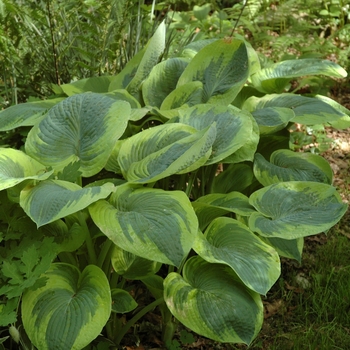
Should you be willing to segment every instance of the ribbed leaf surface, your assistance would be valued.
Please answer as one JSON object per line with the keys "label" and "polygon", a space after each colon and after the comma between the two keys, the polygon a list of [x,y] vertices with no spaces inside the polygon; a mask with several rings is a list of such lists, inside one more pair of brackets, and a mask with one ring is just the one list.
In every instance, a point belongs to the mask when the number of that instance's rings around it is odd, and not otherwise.
{"label": "ribbed leaf surface", "polygon": [[110,202],[100,201],[91,205],[89,209],[93,220],[103,233],[117,245],[127,251],[144,258],[172,265],[179,266],[192,247],[198,228],[198,222],[189,200],[183,191],[166,191],[150,188],[141,188],[125,184],[118,187],[116,192],[111,197]]}
{"label": "ribbed leaf surface", "polygon": [[294,239],[316,234],[327,230],[337,223],[347,210],[347,205],[343,203],[335,188],[327,184],[311,182],[291,181],[271,185],[255,192],[250,197],[249,203],[255,207],[258,212],[251,215],[249,219],[249,228],[263,236],[287,239]]}
{"label": "ribbed leaf surface", "polygon": [[212,153],[209,159],[207,160],[206,165],[217,163],[219,162],[233,153],[243,146],[252,131],[252,127],[250,119],[238,109],[234,107],[218,106],[207,104],[201,104],[191,108],[183,109],[179,110],[179,116],[171,120],[173,122],[178,122],[192,126],[198,130],[202,130],[215,123],[216,125],[216,138],[212,146]]}
{"label": "ribbed leaf surface", "polygon": [[74,266],[61,263],[56,263],[42,276],[47,278],[46,285],[34,290],[28,290],[24,293],[22,301],[22,319],[25,330],[31,341],[40,350],[53,349],[66,349],[79,350],[85,347],[98,336],[110,316],[111,308],[111,299],[109,283],[104,273],[97,266],[91,265],[87,266],[82,273]]}
{"label": "ribbed leaf surface", "polygon": [[279,150],[272,153],[269,163],[264,157],[258,153],[255,155],[254,166],[254,174],[258,181],[265,186],[284,181],[311,181],[332,184],[333,175],[332,170],[328,162],[323,157],[310,153],[298,153],[288,150]]}
{"label": "ribbed leaf surface", "polygon": [[166,303],[172,314],[186,326],[199,334],[221,342],[243,343],[250,344],[259,331],[263,321],[263,308],[261,300],[258,294],[248,289],[236,276],[230,267],[220,264],[208,263],[198,256],[187,260],[183,270],[183,277],[177,273],[169,273],[164,282],[164,296]]}
{"label": "ribbed leaf surface", "polygon": [[99,172],[105,165],[116,141],[123,134],[130,116],[130,104],[123,101],[115,101],[113,98],[94,93],[86,93],[72,96],[66,99],[52,108],[44,119],[29,132],[25,147],[28,154],[46,165],[53,166],[56,170],[60,170],[70,163],[80,161],[80,170],[86,178]]}
{"label": "ribbed leaf surface", "polygon": [[280,263],[278,253],[270,246],[265,243],[260,239],[243,224],[236,220],[229,218],[221,217],[212,221],[206,230],[204,235],[199,234],[193,248],[202,258],[211,263],[221,263],[230,266],[235,272],[246,286],[260,294],[265,295],[276,281],[280,275]]}
{"label": "ribbed leaf surface", "polygon": [[300,59],[281,61],[259,71],[251,76],[252,82],[258,90],[268,93],[279,93],[283,91],[286,85],[291,78],[301,77],[308,75],[324,75],[339,78],[343,78],[347,76],[347,72],[337,64],[331,61],[311,58],[312,59]]}
{"label": "ribbed leaf surface", "polygon": [[131,183],[150,183],[166,177],[173,174],[179,174],[189,172],[196,169],[205,164],[212,152],[212,145],[215,140],[216,134],[216,126],[212,125],[205,129],[198,131],[192,127],[184,124],[177,123],[175,124],[166,124],[142,131],[123,142],[120,148],[118,159],[124,177]]}
{"label": "ribbed leaf surface", "polygon": [[76,212],[85,208],[94,202],[100,199],[105,198],[113,191],[115,187],[112,183],[107,183],[101,186],[98,186],[82,188],[76,184],[65,181],[57,180],[47,180],[33,187],[27,187],[21,192],[20,199],[20,205],[28,215],[39,227]]}

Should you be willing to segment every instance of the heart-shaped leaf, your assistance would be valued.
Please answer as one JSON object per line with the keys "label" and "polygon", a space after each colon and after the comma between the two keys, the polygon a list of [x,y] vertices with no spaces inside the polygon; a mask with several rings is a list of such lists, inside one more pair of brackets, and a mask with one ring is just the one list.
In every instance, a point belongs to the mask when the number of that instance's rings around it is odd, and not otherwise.
{"label": "heart-shaped leaf", "polygon": [[166,124],[147,129],[131,137],[123,142],[119,150],[118,161],[124,176],[130,183],[150,183],[166,177],[173,174],[179,174],[193,171],[206,163],[212,151],[212,145],[216,136],[216,128],[215,124],[205,129],[199,131],[187,125],[177,123],[175,124]]}
{"label": "heart-shaped leaf", "polygon": [[71,96],[53,107],[39,124],[35,125],[29,133],[25,145],[26,152],[31,156],[44,164],[60,170],[70,163],[80,161],[81,166],[80,170],[85,178],[94,175],[100,171],[106,163],[115,143],[123,134],[126,128],[130,115],[131,108],[129,103],[122,101],[117,101],[110,97],[95,93],[85,93]]}
{"label": "heart-shaped leaf", "polygon": [[288,150],[277,150],[271,154],[270,162],[266,161],[264,157],[258,153],[255,155],[254,166],[254,175],[261,184],[265,186],[284,181],[311,181],[332,184],[333,175],[332,170],[328,162],[323,157],[310,153],[298,153]]}
{"label": "heart-shaped leaf", "polygon": [[178,87],[193,81],[199,81],[203,83],[203,97],[202,102],[207,103],[220,104],[227,105],[232,102],[245,83],[249,75],[249,66],[247,49],[245,43],[237,39],[228,38],[215,41],[203,47],[190,62],[187,66],[179,79],[177,86]]}
{"label": "heart-shaped leaf", "polygon": [[0,148],[0,190],[10,188],[24,181],[29,179],[36,180],[44,180],[48,178],[53,172],[53,170],[47,171],[46,167],[42,164],[38,162],[21,151],[9,148]]}
{"label": "heart-shaped leaf", "polygon": [[39,227],[84,209],[92,203],[100,199],[107,197],[115,188],[112,183],[107,183],[101,186],[98,186],[82,188],[76,184],[59,180],[49,180],[40,183],[36,186],[32,187],[27,187],[21,192],[20,199],[20,205],[28,215]]}
{"label": "heart-shaped leaf", "polygon": [[169,309],[174,316],[187,327],[199,334],[217,341],[224,342],[250,344],[260,330],[263,320],[263,306],[259,295],[246,287],[237,277],[231,268],[222,264],[209,263],[197,256],[189,259],[186,263],[183,270],[183,277],[175,272],[169,274],[164,281],[164,298]]}
{"label": "heart-shaped leaf", "polygon": [[251,205],[255,207],[258,212],[251,215],[249,219],[249,227],[251,230],[269,238],[274,237],[286,239],[294,239],[316,234],[327,230],[337,223],[347,210],[347,205],[343,203],[335,188],[327,184],[313,182],[292,181],[274,184],[254,192],[250,197],[249,201]]}
{"label": "heart-shaped leaf", "polygon": [[213,220],[206,230],[204,235],[198,234],[193,248],[197,254],[210,263],[221,263],[230,266],[236,273],[246,286],[260,294],[266,295],[268,291],[276,281],[280,275],[280,263],[278,253],[269,245],[265,243],[260,239],[243,224],[234,219],[221,217]]}
{"label": "heart-shaped leaf", "polygon": [[240,110],[232,106],[216,106],[208,104],[201,104],[193,107],[179,110],[179,117],[176,117],[170,120],[170,122],[178,122],[184,124],[190,125],[198,130],[202,130],[215,123],[217,132],[216,134],[216,138],[212,146],[212,153],[209,159],[207,160],[206,165],[214,164],[219,162],[233,153],[243,146],[246,142],[248,136],[252,129],[252,125],[250,119]]}
{"label": "heart-shaped leaf", "polygon": [[110,202],[100,201],[93,204],[89,207],[90,214],[95,223],[105,235],[121,248],[138,256],[167,264],[179,266],[190,250],[198,230],[198,222],[189,200],[185,193],[180,191],[164,191],[159,189],[147,188],[126,184],[118,187],[116,191],[110,198]]}
{"label": "heart-shaped leaf", "polygon": [[22,303],[22,319],[24,328],[32,343],[39,349],[64,349],[81,350],[97,337],[108,320],[111,312],[111,297],[109,283],[103,271],[96,266],[92,265],[87,266],[82,273],[74,266],[62,263],[55,263],[44,275],[47,279],[46,285],[34,290],[28,290],[23,294]]}

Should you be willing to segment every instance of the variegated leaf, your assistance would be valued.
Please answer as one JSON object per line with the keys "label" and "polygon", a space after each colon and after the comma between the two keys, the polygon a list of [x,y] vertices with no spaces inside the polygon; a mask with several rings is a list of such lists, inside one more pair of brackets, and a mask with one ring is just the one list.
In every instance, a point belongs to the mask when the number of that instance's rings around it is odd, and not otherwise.
{"label": "variegated leaf", "polygon": [[89,208],[92,219],[102,232],[118,246],[125,250],[143,258],[168,264],[179,266],[190,250],[194,241],[198,228],[198,222],[189,200],[183,191],[164,191],[159,189],[138,187],[126,184],[118,187],[115,193],[111,197],[110,201],[100,201],[92,204]]}
{"label": "variegated leaf", "polygon": [[90,187],[82,188],[74,183],[58,180],[47,180],[33,187],[27,187],[21,192],[20,199],[20,205],[28,215],[39,227],[76,212],[80,211],[99,199],[106,198],[115,188],[112,183],[107,183],[101,186]]}
{"label": "variegated leaf", "polygon": [[61,170],[70,163],[80,161],[82,176],[87,177],[97,174],[105,165],[116,141],[122,136],[126,128],[130,115],[131,108],[129,102],[116,101],[112,98],[95,93],[85,93],[71,96],[62,102],[54,106],[48,113],[46,117],[29,132],[26,142],[25,147],[27,153],[47,166],[51,166],[57,171]]}
{"label": "variegated leaf", "polygon": [[22,319],[24,328],[31,341],[40,350],[59,349],[79,350],[90,344],[92,340],[98,336],[108,320],[111,312],[111,297],[109,283],[103,271],[94,265],[88,265],[82,273],[74,266],[62,263],[56,263],[42,276],[47,278],[45,285],[34,290],[29,289],[24,294],[22,300]]}

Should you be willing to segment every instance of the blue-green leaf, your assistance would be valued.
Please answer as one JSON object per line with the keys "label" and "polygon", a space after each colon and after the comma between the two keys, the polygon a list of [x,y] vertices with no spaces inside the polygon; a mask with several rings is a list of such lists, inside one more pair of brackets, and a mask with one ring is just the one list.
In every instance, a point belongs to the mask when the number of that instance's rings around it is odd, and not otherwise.
{"label": "blue-green leaf", "polygon": [[106,198],[115,188],[112,183],[107,183],[101,186],[90,187],[82,188],[74,183],[58,180],[47,180],[33,187],[27,187],[21,192],[20,199],[20,205],[31,219],[36,223],[38,227],[42,226],[73,213],[80,211],[99,199]]}
{"label": "blue-green leaf", "polygon": [[87,266],[82,273],[74,266],[56,262],[44,275],[47,279],[46,285],[35,290],[28,290],[24,293],[22,301],[22,319],[24,328],[31,341],[40,350],[57,349],[65,349],[80,350],[89,344],[97,337],[108,320],[111,312],[111,297],[109,283],[104,273],[97,266],[91,265]]}
{"label": "blue-green leaf", "polygon": [[189,125],[199,130],[202,130],[215,123],[217,132],[215,140],[212,146],[212,153],[209,159],[207,160],[206,165],[217,163],[232,154],[244,145],[245,145],[248,137],[252,130],[251,120],[240,110],[232,106],[218,106],[207,104],[202,104],[189,108],[179,110],[179,117],[176,117],[170,120],[170,122],[177,122]]}
{"label": "blue-green leaf", "polygon": [[246,287],[237,277],[231,268],[222,264],[209,263],[197,256],[189,259],[186,263],[183,270],[183,277],[175,272],[169,274],[164,281],[164,298],[169,309],[173,315],[187,327],[199,334],[214,340],[222,342],[250,344],[260,330],[263,320],[263,306],[259,295]]}
{"label": "blue-green leaf", "polygon": [[172,92],[176,87],[178,80],[188,63],[188,61],[184,59],[178,58],[172,58],[158,64],[153,68],[148,77],[142,84],[142,94],[145,104],[156,107],[160,107],[166,96]]}
{"label": "blue-green leaf", "polygon": [[92,219],[102,232],[118,246],[125,250],[143,258],[177,266],[179,266],[190,250],[198,230],[198,222],[189,200],[183,191],[164,191],[159,189],[147,188],[126,184],[118,187],[116,191],[111,197],[110,201],[100,201],[92,204],[89,208]]}
{"label": "blue-green leaf", "polygon": [[64,100],[64,98],[56,98],[48,100],[41,101],[37,101],[19,104],[10,107],[0,112],[0,131],[6,131],[11,130],[18,127],[25,126],[30,126],[34,125],[44,118],[47,111],[55,105]]}
{"label": "blue-green leaf", "polygon": [[246,286],[260,294],[266,295],[268,291],[276,281],[280,275],[280,263],[278,253],[269,245],[265,243],[260,239],[243,224],[234,219],[221,217],[213,220],[206,230],[204,235],[198,234],[193,248],[202,258],[211,263],[221,263],[230,266],[235,272]]}
{"label": "blue-green leaf", "polygon": [[316,75],[320,74],[338,78],[343,78],[347,76],[347,74],[345,70],[337,64],[331,61],[312,58],[308,59],[300,59],[281,61],[259,71],[251,76],[252,84],[258,89],[266,93],[281,93],[292,78],[301,77],[307,75]]}
{"label": "blue-green leaf", "polygon": [[245,83],[249,75],[249,66],[247,49],[245,43],[237,39],[228,38],[215,41],[202,48],[190,62],[187,66],[179,79],[177,86],[179,87],[192,81],[199,81],[203,83],[203,98],[202,102],[206,103],[221,104],[227,105],[232,102]]}
{"label": "blue-green leaf", "polygon": [[61,170],[70,163],[80,161],[82,175],[88,177],[96,174],[103,168],[107,161],[115,143],[124,133],[130,116],[130,104],[123,101],[116,101],[110,97],[94,93],[86,93],[72,96],[53,107],[48,113],[46,117],[29,132],[25,146],[26,152],[31,156],[46,165],[51,166],[56,170]]}
{"label": "blue-green leaf", "polygon": [[250,197],[249,202],[258,211],[250,216],[249,221],[249,227],[252,231],[256,232],[265,237],[275,237],[285,239],[294,239],[316,234],[327,230],[337,223],[347,210],[347,205],[343,203],[335,188],[327,184],[313,182],[289,181],[270,185],[253,193]]}
{"label": "blue-green leaf", "polygon": [[122,143],[119,151],[118,160],[120,167],[125,178],[131,183],[150,183],[166,177],[173,174],[179,174],[193,171],[206,163],[212,152],[212,145],[215,140],[216,134],[216,126],[214,124],[205,129],[199,131],[187,125],[178,123],[161,125],[145,130],[129,138]]}
{"label": "blue-green leaf", "polygon": [[322,157],[318,155],[310,153],[298,153],[288,150],[282,150],[284,149],[273,152],[271,156],[270,162],[266,161],[264,157],[257,152],[255,156],[254,167],[254,175],[261,184],[265,186],[284,181],[311,181],[332,184],[333,176],[332,170],[328,162]]}
{"label": "blue-green leaf", "polygon": [[115,245],[111,256],[111,260],[114,271],[118,274],[123,276],[126,279],[136,280],[144,278],[157,273],[162,264],[156,261],[143,258],[136,255],[132,253],[128,252],[121,248]]}
{"label": "blue-green leaf", "polygon": [[133,311],[138,305],[137,303],[128,292],[122,289],[112,289],[111,291],[112,303],[112,312],[119,313],[125,313]]}

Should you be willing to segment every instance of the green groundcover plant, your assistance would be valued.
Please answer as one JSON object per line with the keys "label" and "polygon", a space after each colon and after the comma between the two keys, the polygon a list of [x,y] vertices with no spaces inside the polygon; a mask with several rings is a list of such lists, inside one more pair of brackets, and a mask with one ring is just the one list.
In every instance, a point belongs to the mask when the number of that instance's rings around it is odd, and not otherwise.
{"label": "green groundcover plant", "polygon": [[[176,56],[160,61],[166,45],[166,26],[162,22],[146,47],[135,56],[117,76],[90,78],[61,86],[62,93],[55,98],[12,106],[0,113],[0,130],[5,133],[16,128],[28,130],[23,149],[0,147],[0,217],[1,221],[0,310],[0,326],[8,327],[15,341],[34,345],[37,349],[93,349],[98,343],[113,347],[118,346],[129,329],[143,316],[157,307],[162,317],[163,340],[169,348],[179,322],[200,335],[222,342],[250,344],[260,330],[263,320],[263,297],[280,276],[280,256],[301,260],[304,237],[326,231],[341,219],[347,208],[332,184],[332,170],[321,156],[309,153],[296,153],[289,150],[290,124],[297,123],[307,125],[326,124],[341,128],[350,126],[349,111],[326,97],[306,97],[286,92],[291,79],[313,74],[344,78],[347,72],[333,62],[315,59],[285,61],[261,70],[254,48],[240,38],[210,39],[191,43]],[[155,298],[149,305],[138,305],[137,295],[129,290],[138,285]]]}

